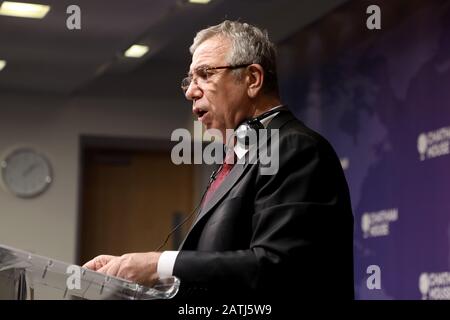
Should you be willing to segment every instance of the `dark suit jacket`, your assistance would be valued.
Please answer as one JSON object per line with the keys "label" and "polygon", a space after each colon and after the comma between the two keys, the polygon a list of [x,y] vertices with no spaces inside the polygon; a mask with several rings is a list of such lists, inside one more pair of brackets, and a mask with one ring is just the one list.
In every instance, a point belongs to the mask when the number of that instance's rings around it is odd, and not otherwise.
{"label": "dark suit jacket", "polygon": [[209,202],[202,208],[197,219],[186,238],[175,263],[173,274],[181,279],[181,284],[177,299],[206,299],[221,302],[225,299],[239,297],[268,299],[285,296],[314,299],[353,299],[353,218],[348,188],[339,160],[329,143],[322,137],[308,128],[293,116],[288,110],[275,116],[269,124],[268,129],[279,129],[279,171],[274,175],[262,175],[258,164],[236,164]]}

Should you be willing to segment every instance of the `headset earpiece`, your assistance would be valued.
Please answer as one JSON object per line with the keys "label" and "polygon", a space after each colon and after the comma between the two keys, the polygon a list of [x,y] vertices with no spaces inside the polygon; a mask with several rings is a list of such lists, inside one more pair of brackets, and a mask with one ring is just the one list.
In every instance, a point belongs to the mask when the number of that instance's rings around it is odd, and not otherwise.
{"label": "headset earpiece", "polygon": [[235,133],[237,138],[241,143],[245,142],[245,138],[250,136],[250,130],[254,130],[256,135],[257,135],[259,130],[265,128],[259,120],[255,118],[247,121],[239,126],[236,130]]}
{"label": "headset earpiece", "polygon": [[235,131],[236,136],[238,141],[244,146],[248,145],[247,141],[251,135],[250,130],[254,130],[257,138],[258,136],[259,130],[264,129],[264,125],[261,122],[261,120],[270,116],[275,113],[286,110],[284,106],[275,108],[264,113],[256,117],[246,121],[239,125]]}

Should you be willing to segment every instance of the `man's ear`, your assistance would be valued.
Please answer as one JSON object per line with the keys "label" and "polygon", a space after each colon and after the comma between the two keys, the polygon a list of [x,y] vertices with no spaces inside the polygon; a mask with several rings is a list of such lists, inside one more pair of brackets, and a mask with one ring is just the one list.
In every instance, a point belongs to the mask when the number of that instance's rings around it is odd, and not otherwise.
{"label": "man's ear", "polygon": [[264,71],[261,65],[257,64],[253,64],[247,67],[247,69],[246,82],[247,80],[248,87],[247,91],[250,98],[254,98],[255,97],[261,92],[264,80]]}

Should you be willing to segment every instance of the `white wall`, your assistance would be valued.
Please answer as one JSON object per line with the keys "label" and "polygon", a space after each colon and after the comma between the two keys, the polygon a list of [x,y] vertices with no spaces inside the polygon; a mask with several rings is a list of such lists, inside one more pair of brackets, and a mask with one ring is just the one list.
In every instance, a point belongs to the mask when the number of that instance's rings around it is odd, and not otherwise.
{"label": "white wall", "polygon": [[1,189],[0,194],[0,243],[72,263],[76,260],[79,185],[79,137],[86,134],[146,138],[160,138],[170,140],[170,134],[176,128],[188,126],[192,119],[190,115],[191,109],[189,103],[178,100],[136,100],[100,99],[81,97],[71,99],[39,96],[16,97],[18,96],[0,96],[0,153],[2,157],[9,148],[16,146],[30,146],[44,153],[51,161],[54,173],[54,181],[46,193],[34,199],[20,199]]}

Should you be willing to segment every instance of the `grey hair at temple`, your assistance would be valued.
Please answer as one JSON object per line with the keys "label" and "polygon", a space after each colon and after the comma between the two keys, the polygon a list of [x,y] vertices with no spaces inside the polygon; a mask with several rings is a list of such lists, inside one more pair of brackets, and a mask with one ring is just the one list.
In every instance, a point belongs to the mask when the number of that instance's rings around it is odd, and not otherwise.
{"label": "grey hair at temple", "polygon": [[[278,95],[278,82],[276,66],[276,50],[275,46],[269,39],[267,31],[263,31],[256,27],[243,22],[226,20],[217,25],[209,27],[198,32],[194,39],[193,43],[189,49],[192,55],[201,43],[211,38],[218,36],[230,39],[232,45],[232,49],[228,58],[229,65],[237,65],[251,63],[260,64],[264,70],[264,75],[265,79],[263,85],[263,89],[265,93]],[[238,73],[243,70],[233,70]]]}

